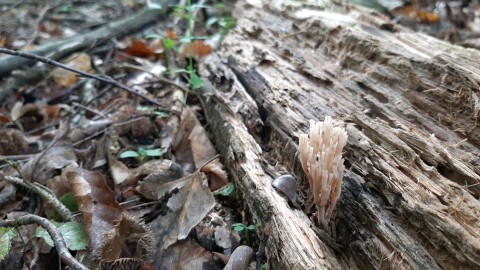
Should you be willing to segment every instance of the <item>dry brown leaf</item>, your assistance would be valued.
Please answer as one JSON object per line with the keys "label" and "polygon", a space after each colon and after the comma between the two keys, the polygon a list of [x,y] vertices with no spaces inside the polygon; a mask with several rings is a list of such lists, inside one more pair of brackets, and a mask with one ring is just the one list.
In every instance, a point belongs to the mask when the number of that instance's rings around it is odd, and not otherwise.
{"label": "dry brown leaf", "polygon": [[171,211],[164,216],[160,216],[150,223],[150,229],[154,232],[157,243],[157,255],[159,255],[167,248],[179,240],[186,239],[191,230],[202,220],[215,205],[215,200],[212,193],[204,183],[203,173],[195,173],[190,176],[187,184],[182,187],[178,193],[172,195],[167,204]]}
{"label": "dry brown leaf", "polygon": [[154,181],[157,179],[151,178],[148,180],[142,181],[137,189],[138,193],[147,198],[153,200],[160,200],[167,194],[172,192],[177,189],[179,189],[185,185],[189,178],[181,178],[176,180],[170,181],[161,180],[159,181]]}
{"label": "dry brown leaf", "polygon": [[152,252],[154,241],[153,235],[145,224],[140,220],[124,212],[115,199],[115,193],[111,190],[102,174],[98,172],[92,172],[81,169],[77,169],[76,171],[67,173],[69,179],[80,211],[82,211],[90,242],[90,247],[95,258],[98,258],[100,263],[100,269],[112,269],[119,265],[135,265],[133,269],[137,269],[145,263],[145,260],[149,258]]}
{"label": "dry brown leaf", "polygon": [[127,166],[122,162],[121,162],[112,156],[113,155],[108,155],[109,166],[110,168],[110,173],[116,185],[120,185],[121,184],[130,176],[130,172]]}
{"label": "dry brown leaf", "polygon": [[10,114],[13,121],[18,121],[28,130],[36,126],[36,125],[63,117],[71,110],[70,106],[65,104],[43,105],[39,105],[31,103],[25,104],[21,102],[16,102],[12,109]]}
{"label": "dry brown leaf", "polygon": [[189,57],[192,51],[192,56],[197,60],[198,60],[212,53],[212,47],[204,42],[204,41],[199,40],[195,40],[190,44],[185,44],[183,48],[182,53],[185,57]]}
{"label": "dry brown leaf", "polygon": [[218,269],[218,267],[212,267],[216,264],[214,263],[212,253],[208,251],[204,248],[191,239],[180,241],[170,247],[160,256],[154,255],[154,269],[160,270],[179,269]]}
{"label": "dry brown leaf", "polygon": [[12,121],[16,121],[17,120],[22,116],[22,112],[23,102],[19,101],[17,101],[12,108],[10,114]]}
{"label": "dry brown leaf", "polygon": [[10,116],[6,115],[4,115],[0,114],[0,123],[9,123],[13,121]]}
{"label": "dry brown leaf", "polygon": [[105,178],[101,173],[96,171],[93,172],[80,168],[75,171],[67,172],[67,177],[72,187],[72,190],[80,210],[83,214],[84,222],[90,241],[90,247],[94,256],[100,256],[104,240],[104,234],[115,226],[115,222],[121,219],[123,215],[123,210],[116,200],[116,195],[107,183]]}
{"label": "dry brown leaf", "polygon": [[100,119],[98,120],[85,120],[81,125],[73,130],[72,131],[69,136],[72,141],[78,141],[86,137],[94,134],[112,124],[112,120],[108,119]]}
{"label": "dry brown leaf", "polygon": [[[185,108],[182,114],[182,120],[174,143],[172,148],[177,158],[178,162],[184,165],[190,163],[195,165],[195,168],[199,168],[216,156],[217,154],[205,130],[196,117],[192,110],[188,108]],[[228,177],[226,172],[224,171],[223,166],[218,159],[216,159],[205,166],[201,169],[209,176],[211,190],[216,190],[222,187],[228,183]]]}
{"label": "dry brown leaf", "polygon": [[[60,68],[57,68],[52,71],[52,77],[55,83],[65,87],[69,87],[74,85],[78,80],[77,74]],[[89,55],[84,53],[79,53],[81,54],[76,54],[69,58],[66,63],[69,66],[85,72],[91,72],[92,70],[91,63],[91,59]]]}
{"label": "dry brown leaf", "polygon": [[178,41],[179,39],[178,35],[171,29],[168,29],[167,32],[167,36],[171,39],[175,41]]}
{"label": "dry brown leaf", "polygon": [[53,105],[49,105],[41,108],[42,112],[42,113],[45,117],[44,121],[47,121],[56,119],[65,116],[68,112],[73,110],[68,105],[64,104],[55,104]]}
{"label": "dry brown leaf", "polygon": [[[97,148],[97,152],[95,158],[96,162],[95,163],[95,168],[102,163],[102,167],[108,159],[110,174],[113,179],[116,186],[122,184],[130,175],[130,171],[126,165],[122,162],[116,159],[112,152],[112,150],[116,152],[115,147],[113,142],[114,138],[111,132],[109,135],[104,137],[100,142]],[[99,161],[104,160],[106,161]]]}
{"label": "dry brown leaf", "polygon": [[55,193],[56,196],[59,197],[71,191],[72,189],[65,172],[60,175],[54,177],[48,181],[47,182],[46,186]]}
{"label": "dry brown leaf", "polygon": [[143,196],[152,200],[160,200],[166,194],[177,188],[182,187],[187,182],[188,178],[182,178],[182,168],[178,164],[166,159],[162,160],[152,160],[145,163],[133,171],[132,178],[128,182],[131,184],[138,182],[138,180],[142,180],[136,190]]}
{"label": "dry brown leaf", "polygon": [[150,48],[144,41],[138,40],[133,40],[129,46],[127,48],[125,52],[133,56],[147,58],[155,56],[155,51]]}
{"label": "dry brown leaf", "polygon": [[21,170],[24,177],[28,180],[33,182],[37,182],[41,184],[45,184],[47,180],[48,180],[55,176],[60,174],[59,171],[71,165],[76,166],[77,162],[77,158],[75,153],[72,147],[67,145],[58,145],[54,146],[39,154],[34,158],[30,160],[23,166]]}
{"label": "dry brown leaf", "polygon": [[19,130],[6,128],[0,128],[0,155],[15,155],[26,154],[30,152],[29,146],[27,141],[23,135]]}

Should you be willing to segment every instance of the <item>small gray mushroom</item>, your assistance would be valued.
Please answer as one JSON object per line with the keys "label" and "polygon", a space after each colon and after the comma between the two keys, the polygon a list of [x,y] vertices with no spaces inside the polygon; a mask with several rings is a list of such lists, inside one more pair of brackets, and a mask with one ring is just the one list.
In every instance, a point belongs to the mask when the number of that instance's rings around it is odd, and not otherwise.
{"label": "small gray mushroom", "polygon": [[296,188],[295,178],[292,175],[286,174],[273,179],[272,186],[281,194],[295,207],[297,207],[297,203]]}

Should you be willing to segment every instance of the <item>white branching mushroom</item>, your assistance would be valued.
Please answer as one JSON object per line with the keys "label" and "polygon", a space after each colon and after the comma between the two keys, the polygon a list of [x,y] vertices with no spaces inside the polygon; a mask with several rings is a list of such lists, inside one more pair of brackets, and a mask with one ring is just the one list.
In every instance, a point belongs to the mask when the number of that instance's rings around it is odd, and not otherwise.
{"label": "white branching mushroom", "polygon": [[342,149],[346,144],[347,138],[347,134],[344,128],[334,126],[331,116],[326,116],[324,122],[316,122],[310,119],[310,129],[309,134],[303,134],[299,135],[299,150],[302,167],[308,178],[314,197],[314,201],[318,211],[318,222],[327,225],[333,214],[333,211],[340,196],[342,179],[344,170],[344,160],[342,157]]}

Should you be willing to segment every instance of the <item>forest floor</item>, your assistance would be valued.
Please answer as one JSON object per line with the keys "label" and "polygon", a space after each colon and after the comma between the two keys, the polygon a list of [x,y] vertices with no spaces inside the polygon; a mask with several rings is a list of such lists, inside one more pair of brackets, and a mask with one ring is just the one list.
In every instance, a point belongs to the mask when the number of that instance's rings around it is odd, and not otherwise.
{"label": "forest floor", "polygon": [[[144,269],[200,269],[224,269],[225,265],[235,263],[243,268],[264,269],[268,267],[259,236],[241,197],[235,190],[211,140],[199,100],[194,91],[204,84],[197,70],[200,62],[219,47],[224,37],[236,23],[231,15],[233,7],[232,1],[202,1],[198,3],[166,1],[159,3],[136,1],[23,1],[0,4],[0,53],[11,54],[0,59],[0,214],[3,221],[0,231],[0,269],[64,269],[66,264],[75,269],[95,268]],[[411,28],[466,47],[480,48],[480,4],[476,1],[414,1],[409,5],[393,6],[387,10],[393,20]],[[34,61],[16,64],[18,57]],[[92,37],[85,34],[99,32]]]}

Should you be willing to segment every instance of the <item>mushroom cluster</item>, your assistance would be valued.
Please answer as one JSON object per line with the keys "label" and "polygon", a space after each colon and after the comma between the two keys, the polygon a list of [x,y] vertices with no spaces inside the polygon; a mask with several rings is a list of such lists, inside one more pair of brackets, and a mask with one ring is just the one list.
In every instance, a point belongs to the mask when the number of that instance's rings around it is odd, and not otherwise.
{"label": "mushroom cluster", "polygon": [[344,128],[334,126],[331,116],[326,116],[324,122],[317,122],[310,119],[310,129],[309,134],[303,134],[299,135],[299,148],[300,158],[303,169],[309,180],[310,187],[313,193],[314,201],[318,211],[318,222],[326,226],[333,215],[333,211],[340,196],[342,179],[344,170],[344,160],[342,157],[342,150],[347,141],[347,134]]}

